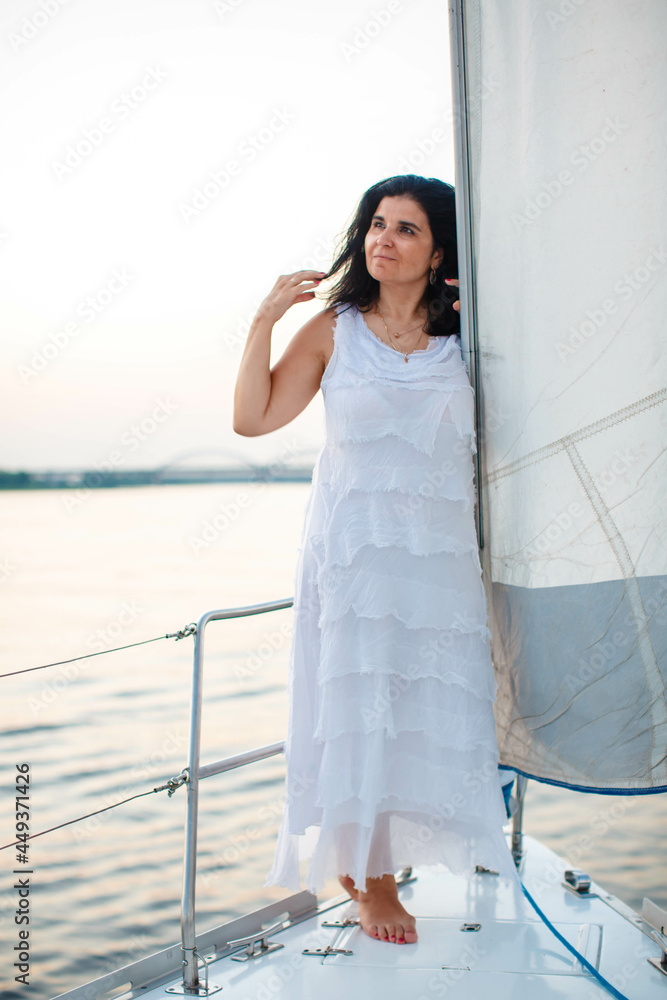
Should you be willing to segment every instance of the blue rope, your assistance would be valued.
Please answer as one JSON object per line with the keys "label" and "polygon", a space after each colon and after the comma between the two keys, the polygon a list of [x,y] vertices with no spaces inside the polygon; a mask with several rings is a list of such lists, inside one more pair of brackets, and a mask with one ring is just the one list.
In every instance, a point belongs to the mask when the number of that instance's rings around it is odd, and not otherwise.
{"label": "blue rope", "polygon": [[540,776],[521,770],[514,766],[498,764],[499,771],[508,770],[514,771],[519,775],[538,782],[584,793],[599,794],[614,796],[634,796],[667,793],[667,785],[663,785],[646,788],[625,788],[585,786]]}
{"label": "blue rope", "polygon": [[560,933],[553,925],[539,907],[523,884],[520,882],[522,891],[528,901],[541,919],[548,928],[557,938],[598,981],[607,990],[618,1000],[628,1000],[627,996],[621,993],[604,978]]}

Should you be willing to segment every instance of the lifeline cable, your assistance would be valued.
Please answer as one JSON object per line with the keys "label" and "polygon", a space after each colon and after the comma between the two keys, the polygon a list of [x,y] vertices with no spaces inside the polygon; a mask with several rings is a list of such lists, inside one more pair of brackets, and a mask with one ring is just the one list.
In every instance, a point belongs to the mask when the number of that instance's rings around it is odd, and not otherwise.
{"label": "lifeline cable", "polygon": [[587,959],[577,951],[577,949],[568,942],[553,925],[539,907],[523,884],[520,882],[522,891],[528,901],[546,926],[556,937],[577,959],[592,975],[607,990],[618,1000],[629,1000],[626,996],[619,991],[601,975]]}
{"label": "lifeline cable", "polygon": [[177,640],[196,633],[196,623],[191,623],[183,629],[176,632],[163,635],[150,639],[107,650],[102,650],[65,660],[1,674],[0,679],[3,678],[56,666],[69,664],[80,660],[127,649],[165,639],[173,638]]}
{"label": "lifeline cable", "polygon": [[[167,783],[144,792],[138,793],[118,802],[94,811],[90,813],[62,823],[38,833],[27,836],[25,842],[30,841],[46,834],[100,814],[120,806],[135,799],[163,791],[167,790],[170,797],[179,786],[187,781],[186,774],[182,773],[176,778],[172,778]],[[25,841],[17,841],[9,844],[0,846],[0,851],[16,846]]]}

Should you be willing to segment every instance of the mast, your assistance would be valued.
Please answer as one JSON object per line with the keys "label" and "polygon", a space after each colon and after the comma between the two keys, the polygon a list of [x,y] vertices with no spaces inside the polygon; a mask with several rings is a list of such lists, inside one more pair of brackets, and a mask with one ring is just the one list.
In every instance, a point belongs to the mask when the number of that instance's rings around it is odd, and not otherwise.
{"label": "mast", "polygon": [[464,0],[449,0],[449,24],[455,166],[456,215],[460,293],[460,332],[462,353],[474,394],[477,449],[474,459],[477,499],[475,519],[479,549],[484,547],[484,520],[482,502],[482,440],[479,431],[481,424],[481,381],[479,377],[476,302],[476,279],[474,263],[470,187],[471,182],[469,146],[469,99],[466,69]]}

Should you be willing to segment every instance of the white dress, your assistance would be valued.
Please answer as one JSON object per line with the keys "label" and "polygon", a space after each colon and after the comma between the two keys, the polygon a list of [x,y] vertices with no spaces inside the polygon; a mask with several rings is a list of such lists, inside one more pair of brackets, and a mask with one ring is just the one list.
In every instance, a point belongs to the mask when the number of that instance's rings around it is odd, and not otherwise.
{"label": "white dress", "polygon": [[496,685],[490,654],[486,606],[474,522],[473,454],[476,450],[472,389],[464,365],[458,336],[432,337],[427,348],[405,356],[375,337],[357,307],[338,307],[333,352],[322,379],[327,439],[316,460],[295,575],[294,618],[288,681],[290,711],[286,744],[286,802],[273,865],[266,882],[300,890],[300,859],[310,858],[306,888],[317,894],[328,879],[348,873],[363,892],[366,877],[378,877],[410,864],[462,873],[480,864],[516,879],[516,871],[502,831],[506,816],[498,771],[498,750],[493,713]]}

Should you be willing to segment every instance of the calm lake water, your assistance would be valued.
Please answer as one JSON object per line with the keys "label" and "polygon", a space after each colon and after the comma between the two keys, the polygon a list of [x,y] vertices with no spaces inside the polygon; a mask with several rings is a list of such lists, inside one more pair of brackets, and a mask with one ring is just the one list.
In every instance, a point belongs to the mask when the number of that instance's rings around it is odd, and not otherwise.
{"label": "calm lake water", "polygon": [[[0,549],[3,625],[0,635],[3,673],[173,633],[211,609],[244,605],[293,596],[294,575],[309,484],[239,484],[98,489],[79,499],[73,491],[3,492],[0,497],[3,531]],[[31,832],[37,832],[164,783],[186,764],[192,641],[161,640],[152,644],[2,680],[0,762],[4,792],[0,835],[3,845],[14,840],[13,788],[16,763],[31,765]],[[30,844],[32,961],[29,992],[14,983],[13,948],[17,942],[14,850],[0,852],[0,979],[4,997],[48,998],[178,941],[185,795],[182,788],[173,796],[154,794],[39,838]],[[529,783],[524,828],[638,910],[645,895],[667,906],[666,796],[619,797],[584,795]],[[264,888],[283,808],[284,757],[278,756],[202,783],[197,924],[200,931],[289,894],[278,887]],[[288,711],[286,684],[292,613],[290,609],[239,621],[212,623],[207,632],[202,758],[205,762],[285,738]],[[322,896],[337,895],[341,887],[332,881]]]}

